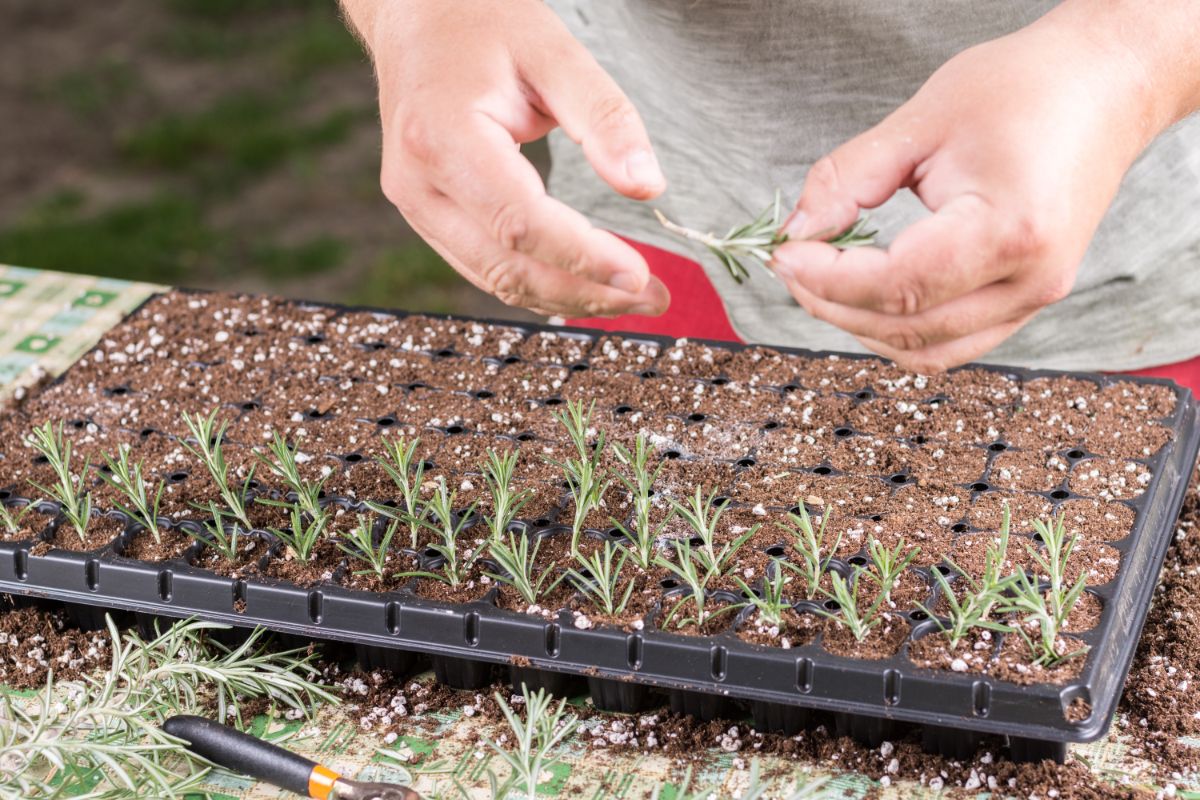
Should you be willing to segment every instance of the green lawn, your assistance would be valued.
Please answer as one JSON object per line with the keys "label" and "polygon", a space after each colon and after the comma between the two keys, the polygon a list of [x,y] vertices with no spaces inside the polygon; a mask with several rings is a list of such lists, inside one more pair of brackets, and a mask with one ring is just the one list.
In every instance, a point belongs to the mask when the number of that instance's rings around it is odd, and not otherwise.
{"label": "green lawn", "polygon": [[[0,262],[174,284],[273,291],[329,301],[473,313],[495,313],[500,309],[463,281],[405,225],[378,190],[378,125],[372,71],[358,43],[342,24],[332,0],[147,0],[134,5],[77,4],[63,23],[78,51],[73,62],[38,58],[40,30],[26,35],[0,13],[11,47],[27,48],[34,78],[17,113],[24,124],[43,127],[65,145],[53,152],[8,153],[13,158],[44,159],[36,181],[1,187],[8,202],[0,216]],[[105,13],[129,14],[128,39],[115,48],[98,34]]]}

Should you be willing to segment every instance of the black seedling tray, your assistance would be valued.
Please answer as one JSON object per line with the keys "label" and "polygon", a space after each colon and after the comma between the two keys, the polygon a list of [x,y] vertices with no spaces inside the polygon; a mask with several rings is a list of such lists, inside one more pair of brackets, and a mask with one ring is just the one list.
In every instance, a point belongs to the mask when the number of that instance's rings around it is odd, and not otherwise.
{"label": "black seedling tray", "polygon": [[[1132,534],[1111,545],[1122,553],[1121,570],[1111,583],[1089,589],[1104,602],[1100,625],[1077,636],[1091,647],[1080,676],[1064,685],[1019,685],[988,676],[918,668],[906,656],[907,644],[893,657],[877,661],[838,657],[816,642],[788,650],[748,644],[729,632],[713,636],[685,636],[658,631],[649,621],[641,630],[578,629],[569,610],[550,619],[505,611],[493,605],[495,590],[479,601],[454,606],[420,598],[410,592],[368,593],[328,584],[306,589],[271,579],[232,579],[192,566],[187,558],[152,564],[121,557],[131,527],[110,545],[90,553],[34,549],[38,541],[0,542],[0,591],[18,598],[46,598],[67,603],[84,625],[98,625],[106,609],[135,613],[141,621],[195,616],[241,628],[261,626],[299,639],[352,642],[364,667],[411,671],[429,655],[438,679],[456,688],[478,688],[491,682],[502,665],[512,681],[565,694],[588,691],[599,709],[634,712],[658,705],[664,692],[673,710],[706,719],[751,715],[758,729],[793,734],[811,724],[832,723],[836,730],[873,745],[897,734],[904,724],[920,723],[926,748],[953,757],[969,757],[983,735],[1007,736],[1012,758],[1064,758],[1067,742],[1087,742],[1102,736],[1111,722],[1200,445],[1196,406],[1189,390],[1176,387],[1177,404],[1166,424],[1174,436],[1148,463],[1154,475],[1144,494],[1126,503],[1137,511]],[[1172,385],[1152,379],[987,367],[1019,380],[1066,375],[1103,384],[1114,380]],[[935,621],[909,613],[910,638],[936,631]],[[1068,721],[1065,710],[1075,699],[1086,702],[1092,711],[1083,721]],[[602,332],[521,324],[528,331],[566,331],[572,336],[602,336]],[[1045,495],[1058,504],[1076,496],[1064,485]],[[782,352],[818,358],[832,354],[777,347]],[[669,347],[673,340],[634,335]],[[538,535],[556,535],[552,519]],[[329,498],[350,507],[364,508],[354,500]],[[707,341],[713,347],[741,349],[739,345]],[[987,491],[987,472],[973,490]]]}

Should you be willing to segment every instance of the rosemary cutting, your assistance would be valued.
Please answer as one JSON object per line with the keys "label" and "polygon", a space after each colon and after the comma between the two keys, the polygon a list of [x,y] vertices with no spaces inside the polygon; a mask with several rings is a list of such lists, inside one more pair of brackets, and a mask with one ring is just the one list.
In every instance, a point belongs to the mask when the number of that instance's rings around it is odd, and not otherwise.
{"label": "rosemary cutting", "polygon": [[489,739],[485,742],[510,769],[512,778],[524,790],[523,796],[534,799],[544,778],[545,767],[553,763],[552,752],[572,735],[579,726],[578,716],[566,710],[567,698],[560,699],[556,704],[554,698],[542,688],[533,693],[522,683],[521,693],[526,711],[524,718],[498,693],[493,694],[512,734],[511,749]]}
{"label": "rosemary cutting", "polygon": [[72,441],[63,437],[63,426],[61,421],[56,429],[47,421],[43,426],[34,429],[27,441],[50,466],[58,482],[50,487],[31,481],[33,487],[46,494],[59,503],[63,517],[73,526],[81,541],[85,541],[87,525],[91,515],[92,503],[86,484],[86,477],[91,463],[85,458],[82,470],[77,475],[71,471],[73,448]]}
{"label": "rosemary cutting", "polygon": [[109,485],[121,493],[128,502],[128,506],[114,500],[114,507],[150,533],[156,542],[161,542],[161,535],[158,512],[165,485],[160,479],[154,489],[150,489],[144,476],[142,462],[130,463],[130,448],[128,444],[120,444],[116,460],[104,455],[108,471],[100,473],[100,477]]}
{"label": "rosemary cutting", "polygon": [[176,713],[208,713],[211,706],[222,721],[232,715],[242,724],[236,709],[248,700],[263,698],[308,716],[322,703],[338,703],[336,698],[313,681],[318,676],[311,663],[316,656],[299,649],[275,654],[263,648],[260,628],[238,648],[228,649],[208,638],[207,633],[227,626],[193,620],[177,623],[151,640],[132,633],[121,634],[109,619],[108,627],[112,642],[111,668],[103,675],[57,684],[51,675],[36,704],[27,704],[8,694],[0,694],[0,798],[86,798],[179,797],[196,791],[207,770],[189,757],[181,743],[161,730],[162,719]]}
{"label": "rosemary cutting", "polygon": [[[709,232],[702,232],[674,223],[659,211],[654,210],[659,222],[669,231],[685,239],[700,243],[710,250],[739,285],[751,275],[743,261],[748,260],[758,264],[774,278],[770,263],[775,249],[789,240],[789,235],[781,229],[785,220],[781,193],[777,189],[773,204],[769,206],[752,222],[731,228],[723,237]],[[862,217],[841,233],[826,239],[827,243],[842,250],[873,244],[878,231],[867,229],[868,218]],[[833,231],[815,233],[810,239],[823,239]]]}

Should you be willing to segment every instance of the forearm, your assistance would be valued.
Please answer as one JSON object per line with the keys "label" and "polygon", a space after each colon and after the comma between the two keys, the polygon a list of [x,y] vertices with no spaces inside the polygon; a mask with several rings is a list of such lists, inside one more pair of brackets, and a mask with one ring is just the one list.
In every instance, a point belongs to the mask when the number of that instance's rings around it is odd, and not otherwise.
{"label": "forearm", "polygon": [[1200,48],[1197,44],[1197,33],[1200,29],[1200,4],[1190,0],[1067,0],[1044,17],[1043,21],[1082,33],[1091,42],[1122,65],[1122,69],[1135,84],[1135,97],[1130,112],[1138,115],[1147,137],[1147,143],[1169,126],[1200,109]]}

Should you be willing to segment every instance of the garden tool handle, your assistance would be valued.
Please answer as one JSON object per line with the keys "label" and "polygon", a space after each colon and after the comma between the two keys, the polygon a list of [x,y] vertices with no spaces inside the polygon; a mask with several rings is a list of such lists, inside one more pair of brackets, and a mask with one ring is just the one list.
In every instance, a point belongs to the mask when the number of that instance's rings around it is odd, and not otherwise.
{"label": "garden tool handle", "polygon": [[325,800],[333,797],[334,784],[341,778],[336,773],[304,757],[258,738],[205,718],[191,715],[179,715],[167,719],[162,726],[165,732],[186,742],[189,750],[223,768],[258,779],[303,796]]}

